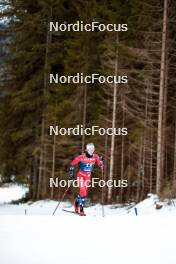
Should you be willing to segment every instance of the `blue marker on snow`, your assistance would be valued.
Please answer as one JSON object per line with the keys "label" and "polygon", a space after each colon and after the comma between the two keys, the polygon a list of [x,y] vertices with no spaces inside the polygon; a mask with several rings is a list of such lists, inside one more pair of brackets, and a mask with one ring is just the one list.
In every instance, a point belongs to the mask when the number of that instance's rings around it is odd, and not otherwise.
{"label": "blue marker on snow", "polygon": [[134,209],[136,217],[138,215],[137,208],[136,207]]}

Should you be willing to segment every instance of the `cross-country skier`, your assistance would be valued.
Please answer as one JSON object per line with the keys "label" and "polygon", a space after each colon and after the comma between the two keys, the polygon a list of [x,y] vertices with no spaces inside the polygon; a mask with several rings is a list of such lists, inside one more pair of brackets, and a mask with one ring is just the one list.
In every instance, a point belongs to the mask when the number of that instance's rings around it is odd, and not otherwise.
{"label": "cross-country skier", "polygon": [[75,212],[82,216],[86,215],[85,214],[84,211],[84,207],[85,199],[87,195],[87,186],[90,181],[91,173],[93,170],[95,164],[97,164],[102,170],[103,168],[103,162],[95,152],[94,154],[95,148],[93,143],[88,143],[86,146],[86,151],[72,160],[69,166],[69,179],[73,180],[74,178],[75,180],[75,168],[77,164],[79,165],[79,169],[76,176],[76,179],[78,183],[79,189],[79,193],[75,200],[74,206],[75,208]]}

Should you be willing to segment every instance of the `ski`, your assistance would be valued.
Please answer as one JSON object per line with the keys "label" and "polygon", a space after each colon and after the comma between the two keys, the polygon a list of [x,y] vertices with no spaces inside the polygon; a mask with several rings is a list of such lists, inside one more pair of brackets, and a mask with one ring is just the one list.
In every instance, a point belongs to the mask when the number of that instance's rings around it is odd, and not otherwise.
{"label": "ski", "polygon": [[72,213],[73,214],[81,216],[86,216],[85,214],[83,215],[79,215],[81,214],[74,212],[76,211],[65,210],[67,209],[61,209],[65,212]]}
{"label": "ski", "polygon": [[71,213],[78,215],[80,215],[74,211],[72,211],[65,209],[61,209],[66,212]]}

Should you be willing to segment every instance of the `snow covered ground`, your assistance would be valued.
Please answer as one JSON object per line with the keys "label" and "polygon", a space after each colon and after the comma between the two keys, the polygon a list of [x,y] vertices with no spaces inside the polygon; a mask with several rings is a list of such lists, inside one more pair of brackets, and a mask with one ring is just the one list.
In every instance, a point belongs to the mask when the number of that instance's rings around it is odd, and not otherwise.
{"label": "snow covered ground", "polygon": [[154,217],[147,218],[145,217],[129,217],[125,216],[117,217],[100,218],[88,217],[77,217],[55,216],[57,217],[47,216],[43,217],[41,216],[29,217],[21,216],[12,217],[2,216],[0,223],[0,243],[1,247],[0,256],[0,263],[5,264],[54,264],[58,263],[67,264],[83,264],[98,263],[105,264],[109,263],[132,264],[176,264],[175,243],[176,237],[175,218],[171,217],[164,218]]}
{"label": "snow covered ground", "polygon": [[28,190],[28,188],[22,185],[12,184],[5,184],[1,187],[0,188],[0,205],[4,203],[8,203],[14,200],[17,200],[23,197],[24,197],[25,194]]}
{"label": "snow covered ground", "polygon": [[[175,226],[176,220],[176,207],[173,200],[170,206],[165,200],[162,208],[158,210],[155,209],[155,204],[158,196],[152,195],[136,206],[138,213],[136,217],[134,207],[120,207],[120,205],[113,205],[105,206],[105,217],[101,216],[102,209],[101,204],[86,208],[87,217],[83,217],[63,212],[62,208],[71,206],[68,202],[62,203],[56,214],[52,217],[52,213],[57,203],[56,201],[41,201],[17,205],[0,203],[0,263],[5,264],[54,264],[58,263],[65,264],[82,264],[99,263],[103,264],[108,263],[131,264],[176,264],[175,246],[176,236],[176,230]],[[25,216],[25,208],[27,213]]]}
{"label": "snow covered ground", "polygon": [[[35,202],[30,202],[18,204],[13,204],[9,202],[17,200],[24,196],[28,189],[21,185],[16,185],[12,184],[10,185],[6,185],[0,188],[0,215],[52,215],[53,212],[59,201],[47,200],[43,200]],[[137,210],[138,216],[165,216],[172,215],[176,216],[176,200],[165,201],[161,203],[159,202],[162,206],[162,208],[156,211],[156,203],[158,203],[158,197],[156,195],[150,194],[145,200],[136,205],[130,204],[123,206],[119,204],[113,205],[108,205],[104,206],[104,212],[106,217],[111,215],[115,216],[124,215],[136,215],[135,207]],[[87,216],[91,216],[96,217],[102,216],[102,207],[100,204],[96,204],[85,209]],[[65,215],[69,217],[77,217],[77,215],[73,215],[63,211],[63,208],[73,211],[73,207],[69,201],[61,203],[55,215],[62,216],[60,215]]]}

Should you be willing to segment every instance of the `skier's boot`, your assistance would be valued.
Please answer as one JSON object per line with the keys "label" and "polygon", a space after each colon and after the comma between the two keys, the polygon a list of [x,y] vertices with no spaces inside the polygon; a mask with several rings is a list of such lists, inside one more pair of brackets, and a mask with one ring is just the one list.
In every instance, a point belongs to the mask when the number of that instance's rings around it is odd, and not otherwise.
{"label": "skier's boot", "polygon": [[75,213],[79,213],[79,204],[77,200],[77,198],[74,203],[74,207]]}
{"label": "skier's boot", "polygon": [[78,195],[75,201],[76,207],[75,213],[76,212],[81,216],[85,216],[84,209],[85,197],[83,197],[80,195]]}
{"label": "skier's boot", "polygon": [[79,214],[81,216],[86,216],[86,213],[85,215],[83,207],[84,206],[80,205],[80,209]]}

